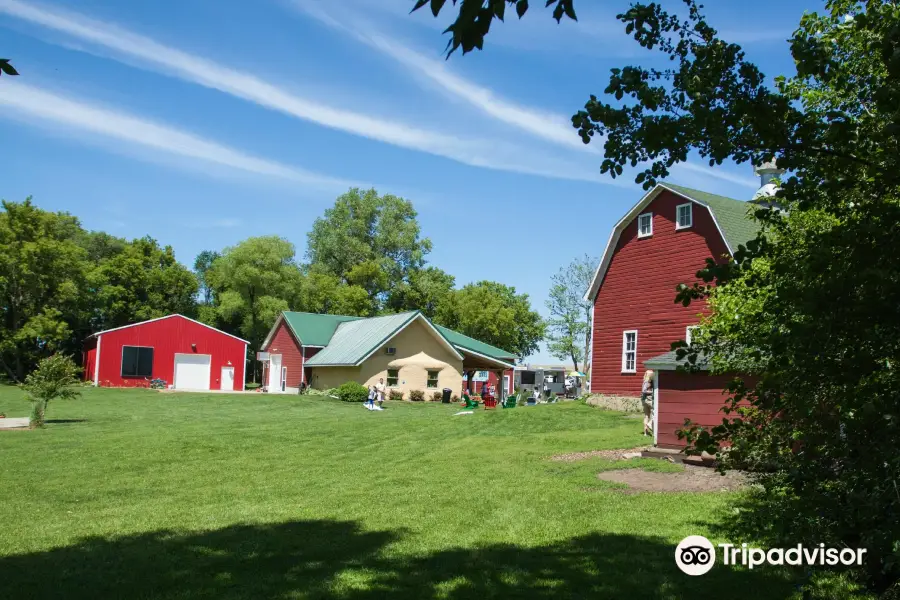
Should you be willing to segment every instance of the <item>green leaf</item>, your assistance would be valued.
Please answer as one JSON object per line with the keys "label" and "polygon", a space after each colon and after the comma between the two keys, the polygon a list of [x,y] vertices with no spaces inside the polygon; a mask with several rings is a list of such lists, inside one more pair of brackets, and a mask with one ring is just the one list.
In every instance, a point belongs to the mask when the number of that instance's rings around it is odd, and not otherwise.
{"label": "green leaf", "polygon": [[9,59],[0,59],[0,73],[4,73],[11,76],[15,76],[19,74],[13,66],[9,63]]}
{"label": "green leaf", "polygon": [[528,4],[528,0],[518,0],[516,7],[516,11],[519,18],[521,18],[527,11],[529,7]]}

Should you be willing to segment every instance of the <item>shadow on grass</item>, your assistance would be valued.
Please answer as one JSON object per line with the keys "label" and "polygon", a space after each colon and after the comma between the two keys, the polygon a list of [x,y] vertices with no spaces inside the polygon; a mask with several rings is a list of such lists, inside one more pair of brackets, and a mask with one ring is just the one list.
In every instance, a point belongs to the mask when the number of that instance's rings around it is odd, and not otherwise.
{"label": "shadow on grass", "polygon": [[87,422],[87,419],[49,419],[45,420],[45,424],[67,424],[82,423]]}
{"label": "shadow on grass", "polygon": [[783,598],[794,588],[776,571],[735,571],[719,564],[705,577],[686,577],[674,566],[674,546],[659,539],[622,535],[589,535],[534,549],[501,544],[479,548],[453,548],[426,555],[394,558],[386,546],[401,539],[402,533],[386,531],[363,531],[355,522],[303,521],[261,526],[234,526],[215,531],[178,534],[162,531],[117,538],[87,538],[74,545],[48,551],[0,558],[0,589],[5,589],[5,597],[30,598],[215,598],[219,599],[296,597],[365,600],[392,597],[416,599],[555,598]]}

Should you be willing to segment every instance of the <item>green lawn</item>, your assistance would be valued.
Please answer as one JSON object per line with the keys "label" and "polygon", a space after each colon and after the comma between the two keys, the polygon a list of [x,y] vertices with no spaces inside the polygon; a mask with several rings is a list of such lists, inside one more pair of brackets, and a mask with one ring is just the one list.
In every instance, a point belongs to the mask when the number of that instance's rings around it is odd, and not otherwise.
{"label": "green lawn", "polygon": [[[719,565],[702,578],[683,575],[674,564],[674,547],[685,535],[705,533],[735,498],[726,494],[623,494],[595,477],[599,470],[623,466],[599,460],[565,463],[547,461],[555,453],[641,445],[640,421],[573,402],[452,417],[455,405],[390,403],[381,414],[320,397],[159,393],[85,388],[81,400],[50,405],[46,430],[0,432],[0,598],[382,598],[388,595],[403,598],[770,598],[791,595],[794,586],[773,569],[738,570]],[[0,411],[11,417],[28,415],[28,404],[16,388],[0,388]],[[640,459],[627,466],[672,470],[668,463]]]}

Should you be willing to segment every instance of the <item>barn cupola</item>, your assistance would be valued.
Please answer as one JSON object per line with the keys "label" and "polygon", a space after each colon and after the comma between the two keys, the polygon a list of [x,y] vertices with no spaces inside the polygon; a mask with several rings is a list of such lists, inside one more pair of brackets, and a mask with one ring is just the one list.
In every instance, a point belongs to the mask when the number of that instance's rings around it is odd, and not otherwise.
{"label": "barn cupola", "polygon": [[773,160],[762,163],[754,168],[754,172],[760,177],[760,188],[756,191],[751,200],[755,204],[766,207],[773,207],[777,209],[781,208],[776,201],[775,197],[778,187],[775,182],[785,171],[777,167],[775,161]]}

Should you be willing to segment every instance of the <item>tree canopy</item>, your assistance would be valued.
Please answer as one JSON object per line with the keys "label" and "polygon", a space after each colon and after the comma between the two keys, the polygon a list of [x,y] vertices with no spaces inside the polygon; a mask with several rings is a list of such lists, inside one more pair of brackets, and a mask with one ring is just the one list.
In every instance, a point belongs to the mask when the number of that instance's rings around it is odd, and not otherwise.
{"label": "tree canopy", "polygon": [[537,351],[545,334],[546,326],[539,314],[531,308],[528,294],[518,294],[514,287],[490,281],[482,281],[467,285],[451,295],[447,302],[439,307],[435,319],[440,324],[484,342],[515,353],[519,357],[525,357]]}

